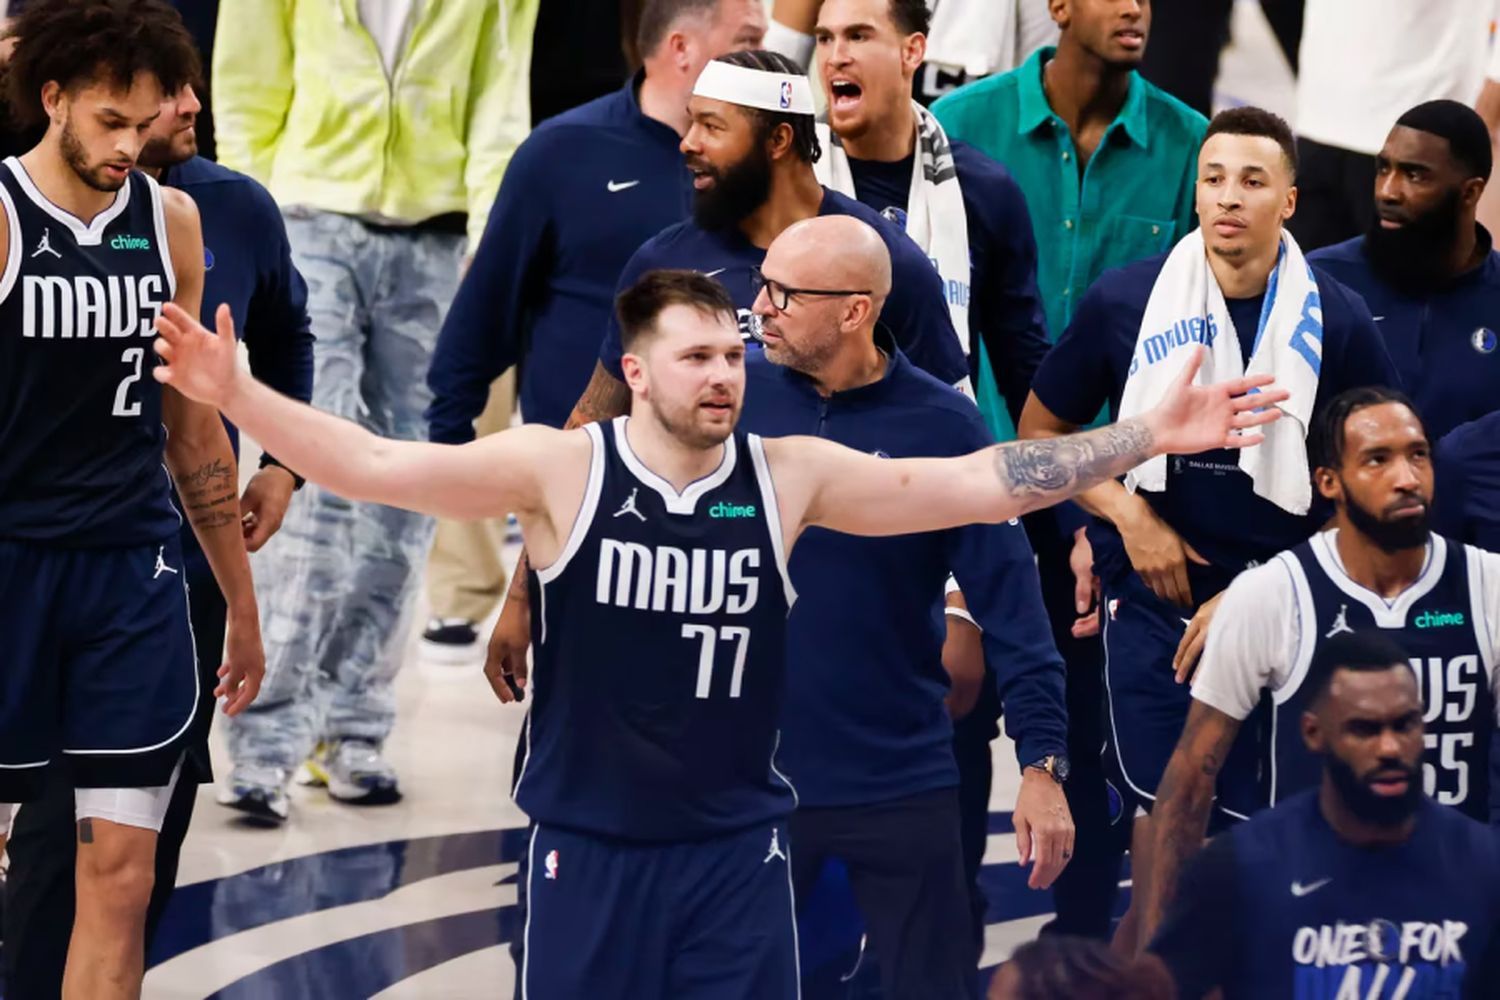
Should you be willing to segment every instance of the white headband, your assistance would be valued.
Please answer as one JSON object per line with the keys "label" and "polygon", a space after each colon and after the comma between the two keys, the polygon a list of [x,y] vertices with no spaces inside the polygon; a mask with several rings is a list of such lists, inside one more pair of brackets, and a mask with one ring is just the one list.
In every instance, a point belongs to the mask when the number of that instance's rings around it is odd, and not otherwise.
{"label": "white headband", "polygon": [[813,115],[814,111],[810,82],[806,76],[751,69],[715,60],[708,63],[700,74],[693,91],[694,95],[773,112]]}

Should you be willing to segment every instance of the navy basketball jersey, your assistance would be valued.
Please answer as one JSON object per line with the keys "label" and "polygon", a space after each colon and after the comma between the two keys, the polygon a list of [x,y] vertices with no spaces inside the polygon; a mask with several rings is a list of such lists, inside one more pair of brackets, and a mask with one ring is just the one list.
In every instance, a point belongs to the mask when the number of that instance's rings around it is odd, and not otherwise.
{"label": "navy basketball jersey", "polygon": [[154,321],[176,288],[160,191],[154,179],[133,171],[111,205],[87,223],[48,201],[15,157],[0,163],[0,192],[9,232],[9,248],[0,282],[0,537],[78,545],[140,545],[169,538],[181,524],[170,499],[172,485],[162,459],[166,435],[161,416],[161,386],[152,378]]}
{"label": "navy basketball jersey", "polygon": [[594,450],[584,499],[562,554],[550,567],[532,573],[534,656],[528,758],[516,790],[517,802],[535,822],[635,840],[676,841],[724,834],[784,815],[794,806],[794,792],[774,767],[787,615],[795,597],[786,570],[776,499],[760,438],[738,432],[726,441],[719,469],[680,493],[640,463],[626,440],[627,417],[587,428]]}
{"label": "navy basketball jersey", "polygon": [[1483,823],[1488,820],[1489,735],[1495,727],[1492,677],[1496,666],[1481,600],[1479,550],[1433,535],[1426,567],[1416,582],[1392,602],[1352,581],[1335,558],[1331,533],[1323,533],[1278,556],[1290,571],[1302,626],[1296,661],[1288,682],[1274,694],[1270,708],[1270,804],[1317,784],[1321,778],[1321,762],[1304,748],[1299,720],[1309,696],[1303,685],[1318,645],[1339,634],[1366,629],[1384,629],[1408,652],[1423,697],[1426,747],[1423,765],[1425,792],[1440,803],[1454,806]]}

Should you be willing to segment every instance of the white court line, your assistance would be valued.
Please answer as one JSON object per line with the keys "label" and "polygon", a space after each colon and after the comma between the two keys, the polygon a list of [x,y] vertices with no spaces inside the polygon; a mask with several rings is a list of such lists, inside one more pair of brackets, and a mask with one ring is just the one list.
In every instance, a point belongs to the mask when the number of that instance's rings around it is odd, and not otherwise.
{"label": "white court line", "polygon": [[1049,913],[985,926],[984,945],[980,966],[985,968],[1007,960],[1016,948],[1036,939],[1042,926],[1052,919],[1054,914]]}
{"label": "white court line", "polygon": [[382,898],[302,915],[233,934],[181,954],[147,972],[143,995],[151,1000],[184,1000],[211,995],[243,977],[293,956],[356,937],[414,923],[516,902],[515,884],[498,886],[494,883],[516,872],[516,863],[474,868],[427,879],[397,889]]}

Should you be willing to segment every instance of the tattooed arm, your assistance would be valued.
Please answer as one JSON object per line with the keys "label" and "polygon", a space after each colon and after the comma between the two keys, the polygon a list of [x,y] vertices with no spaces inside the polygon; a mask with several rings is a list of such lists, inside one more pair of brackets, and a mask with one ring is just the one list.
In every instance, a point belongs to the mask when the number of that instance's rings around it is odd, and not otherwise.
{"label": "tattooed arm", "polygon": [[[224,425],[214,407],[191,400],[169,387],[162,387],[162,420],[169,434],[163,458],[178,490],[183,510],[208,561],[227,606],[225,661],[217,668],[221,681],[213,695],[227,698],[223,706],[227,714],[238,714],[256,698],[265,667],[257,610],[239,510],[237,462]],[[160,192],[176,284],[173,304],[196,317],[201,307],[205,256],[198,212],[192,200],[180,191],[163,187]]]}
{"label": "tattooed arm", "polygon": [[1173,900],[1182,870],[1203,845],[1214,799],[1218,774],[1241,726],[1241,721],[1203,702],[1193,700],[1182,735],[1160,783],[1152,816],[1152,871],[1145,881],[1149,888],[1142,904],[1139,941],[1150,942]]}
{"label": "tattooed arm", "polygon": [[237,464],[223,423],[214,408],[191,401],[169,388],[163,388],[163,421],[169,433],[164,459],[179,494],[182,507],[227,604],[227,654],[216,697],[230,696],[224,710],[235,715],[255,699],[264,668],[257,609],[239,511]]}
{"label": "tattooed arm", "polygon": [[1063,500],[1164,453],[1194,453],[1214,448],[1241,447],[1260,443],[1260,434],[1240,432],[1272,422],[1279,414],[1274,405],[1287,397],[1284,391],[1270,388],[1267,375],[1204,386],[1192,385],[1202,355],[1200,350],[1165,394],[1162,404],[1141,416],[1086,433],[1041,440],[1015,441],[951,459],[879,459],[815,438],[789,438],[767,441],[783,528],[790,540],[807,524],[863,535],[891,535],[936,530],[972,523],[999,523]]}

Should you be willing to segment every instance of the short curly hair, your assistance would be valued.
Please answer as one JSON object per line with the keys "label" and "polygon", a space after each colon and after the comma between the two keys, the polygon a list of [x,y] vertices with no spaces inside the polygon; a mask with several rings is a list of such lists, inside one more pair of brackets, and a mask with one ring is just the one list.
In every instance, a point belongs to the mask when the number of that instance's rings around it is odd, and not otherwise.
{"label": "short curly hair", "polygon": [[31,3],[13,20],[5,36],[17,40],[4,74],[4,94],[14,122],[23,127],[36,127],[47,122],[40,95],[46,83],[54,81],[66,90],[103,81],[127,91],[141,71],[154,75],[169,95],[202,78],[198,51],[178,12],[163,0],[46,0]]}

